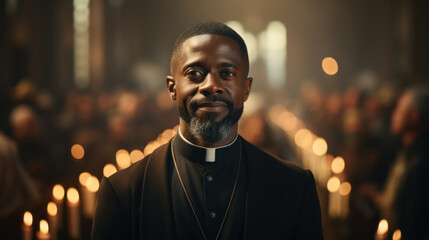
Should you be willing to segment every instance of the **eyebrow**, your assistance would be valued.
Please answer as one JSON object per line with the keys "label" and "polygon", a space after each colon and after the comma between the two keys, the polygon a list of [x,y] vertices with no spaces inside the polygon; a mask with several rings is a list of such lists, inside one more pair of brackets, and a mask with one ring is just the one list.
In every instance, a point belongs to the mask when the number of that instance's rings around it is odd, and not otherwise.
{"label": "eyebrow", "polygon": [[191,67],[196,67],[205,68],[205,66],[203,62],[199,61],[197,62],[193,62],[189,64],[184,66],[182,70],[183,73],[186,69],[187,69]]}

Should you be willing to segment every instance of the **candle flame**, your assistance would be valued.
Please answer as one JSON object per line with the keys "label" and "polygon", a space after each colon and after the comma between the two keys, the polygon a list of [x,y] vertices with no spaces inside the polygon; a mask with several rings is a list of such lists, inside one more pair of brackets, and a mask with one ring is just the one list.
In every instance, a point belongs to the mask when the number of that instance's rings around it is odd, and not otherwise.
{"label": "candle flame", "polygon": [[71,153],[74,158],[80,160],[78,159],[82,159],[84,157],[85,153],[83,146],[79,144],[74,144],[71,149]]}
{"label": "candle flame", "polygon": [[122,154],[129,154],[127,150],[123,149],[119,149],[116,153],[116,157],[117,159],[119,155]]}
{"label": "candle flame", "polygon": [[117,172],[117,171],[116,167],[112,164],[106,164],[104,168],[103,169],[103,174],[106,178],[111,176],[112,175]]}
{"label": "candle flame", "polygon": [[92,176],[91,175],[91,174],[87,172],[82,172],[79,176],[79,182],[82,186],[86,186],[87,179]]}
{"label": "candle flame", "polygon": [[116,158],[116,162],[118,166],[119,169],[124,169],[130,166],[131,165],[131,161],[130,156],[128,152],[122,152],[118,154],[117,154]]}
{"label": "candle flame", "polygon": [[39,226],[40,228],[40,232],[44,234],[47,234],[49,231],[49,226],[47,221],[43,219],[40,222]]}
{"label": "candle flame", "polygon": [[75,204],[79,202],[79,195],[78,191],[74,188],[69,188],[67,191],[67,198],[70,203]]}
{"label": "candle flame", "polygon": [[299,129],[295,134],[294,139],[296,144],[302,148],[306,148],[310,146],[312,142],[313,137],[311,132],[307,129]]}
{"label": "candle flame", "polygon": [[379,223],[377,231],[377,235],[380,236],[381,236],[387,233],[388,231],[388,223],[386,219],[382,219]]}
{"label": "candle flame", "polygon": [[394,231],[392,238],[392,240],[401,240],[402,235],[400,230],[398,229]]}
{"label": "candle flame", "polygon": [[348,182],[344,182],[340,184],[339,192],[342,196],[346,196],[350,194],[352,188],[350,183]]}
{"label": "candle flame", "polygon": [[322,155],[326,154],[328,147],[326,141],[322,138],[317,138],[313,143],[313,152],[318,156],[324,156]]}
{"label": "candle flame", "polygon": [[64,187],[62,185],[58,184],[54,186],[53,189],[52,194],[53,192],[53,197],[57,200],[63,200],[65,193]]}
{"label": "candle flame", "polygon": [[93,192],[97,192],[99,188],[99,183],[98,179],[94,176],[90,176],[87,180],[86,185],[87,189],[89,190],[87,191]]}
{"label": "candle flame", "polygon": [[53,202],[49,202],[47,206],[47,211],[50,216],[56,216],[57,214],[58,208],[57,210],[57,205]]}
{"label": "candle flame", "polygon": [[345,166],[345,162],[343,158],[341,157],[336,157],[332,162],[331,167],[332,171],[337,174],[341,173],[344,170]]}
{"label": "candle flame", "polygon": [[32,214],[28,211],[27,210],[24,214],[23,219],[24,225],[28,227],[30,227],[31,226],[33,222],[33,218]]}
{"label": "candle flame", "polygon": [[140,161],[142,158],[143,160],[144,155],[142,151],[140,150],[136,149],[134,150],[130,153],[130,157],[131,163],[134,163]]}
{"label": "candle flame", "polygon": [[333,193],[339,190],[340,186],[340,180],[339,178],[334,176],[335,177],[331,177],[328,181],[327,184],[327,188],[329,192]]}
{"label": "candle flame", "polygon": [[338,71],[338,64],[336,60],[334,58],[330,57],[325,57],[322,61],[322,68],[325,73],[329,75],[335,75]]}

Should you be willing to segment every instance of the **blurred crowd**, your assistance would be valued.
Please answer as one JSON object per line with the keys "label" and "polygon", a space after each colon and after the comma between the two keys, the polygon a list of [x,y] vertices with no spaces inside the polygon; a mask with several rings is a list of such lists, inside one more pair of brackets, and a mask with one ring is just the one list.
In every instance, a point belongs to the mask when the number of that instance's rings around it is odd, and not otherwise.
{"label": "blurred crowd", "polygon": [[[30,209],[37,215],[44,215],[44,207],[50,197],[52,186],[58,183],[68,186],[76,186],[79,173],[86,171],[101,179],[103,166],[109,163],[115,164],[115,154],[118,149],[143,149],[148,142],[155,139],[164,130],[178,125],[178,115],[173,102],[166,91],[155,94],[133,89],[119,89],[97,93],[73,90],[63,95],[41,91],[28,80],[23,80],[12,89],[9,95],[2,97],[3,106],[0,122],[0,232],[12,238],[18,236],[23,212]],[[297,99],[289,99],[282,104],[299,116],[311,131],[325,139],[329,146],[328,153],[334,156],[342,156],[346,163],[345,177],[353,187],[348,217],[337,222],[326,214],[327,210],[323,208],[325,239],[373,239],[378,221],[385,217],[393,229],[403,229],[403,239],[424,239],[429,235],[419,231],[428,225],[429,208],[422,203],[429,201],[427,192],[429,155],[428,122],[429,100],[426,86],[406,88],[388,82],[369,88],[357,85],[341,90],[328,90],[314,82],[303,82]],[[281,130],[273,125],[267,116],[270,105],[266,105],[244,116],[240,124],[239,132],[245,138],[272,154],[293,162],[300,164],[299,157],[294,150],[294,145]],[[70,153],[71,146],[77,143],[85,148],[85,157],[80,160],[74,159]],[[338,224],[346,229],[339,232]]]}

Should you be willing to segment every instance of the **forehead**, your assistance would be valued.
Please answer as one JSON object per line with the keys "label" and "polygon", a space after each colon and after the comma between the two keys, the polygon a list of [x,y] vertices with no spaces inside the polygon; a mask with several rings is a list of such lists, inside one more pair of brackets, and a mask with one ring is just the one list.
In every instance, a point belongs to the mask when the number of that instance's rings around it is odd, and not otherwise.
{"label": "forehead", "polygon": [[194,36],[186,40],[182,44],[181,51],[177,54],[174,60],[174,65],[178,66],[182,66],[192,62],[223,62],[221,61],[229,62],[242,67],[246,67],[246,62],[245,58],[241,52],[239,44],[232,39],[228,37],[220,35],[210,34],[204,34],[202,35]]}

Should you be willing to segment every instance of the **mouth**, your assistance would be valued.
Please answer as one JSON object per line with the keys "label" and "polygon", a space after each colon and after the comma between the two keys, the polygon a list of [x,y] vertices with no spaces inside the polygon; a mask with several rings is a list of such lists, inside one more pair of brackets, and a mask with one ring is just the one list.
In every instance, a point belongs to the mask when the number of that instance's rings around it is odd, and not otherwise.
{"label": "mouth", "polygon": [[198,104],[197,109],[201,111],[208,112],[220,112],[224,111],[228,109],[228,105],[224,102],[218,101],[215,101],[211,102],[205,102]]}

